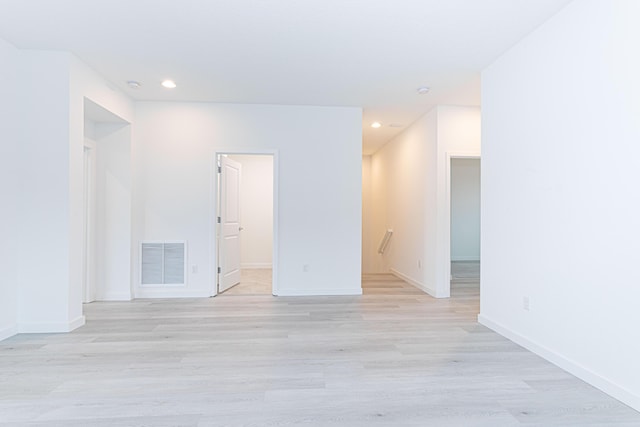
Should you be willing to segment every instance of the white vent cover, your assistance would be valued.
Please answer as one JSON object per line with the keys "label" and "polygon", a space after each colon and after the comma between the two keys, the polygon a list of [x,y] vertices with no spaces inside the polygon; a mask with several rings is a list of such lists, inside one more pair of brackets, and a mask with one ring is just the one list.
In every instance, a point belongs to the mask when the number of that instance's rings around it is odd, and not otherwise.
{"label": "white vent cover", "polygon": [[185,264],[186,258],[185,241],[180,242],[142,242],[141,247],[141,285],[185,285]]}

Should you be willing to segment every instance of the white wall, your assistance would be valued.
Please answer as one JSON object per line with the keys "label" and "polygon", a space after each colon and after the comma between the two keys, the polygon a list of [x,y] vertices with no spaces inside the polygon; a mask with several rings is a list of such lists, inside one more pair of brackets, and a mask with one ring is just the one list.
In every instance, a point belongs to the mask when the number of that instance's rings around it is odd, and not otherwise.
{"label": "white wall", "polygon": [[448,154],[480,154],[480,109],[473,107],[439,106],[429,112],[373,155],[371,161],[371,207],[373,218],[370,233],[370,245],[376,248],[386,229],[393,229],[394,233],[386,253],[382,255],[375,253],[375,249],[365,249],[364,253],[372,257],[372,272],[377,273],[390,271],[437,297],[449,297],[449,202],[447,194]]}
{"label": "white wall", "polygon": [[356,108],[310,107],[192,103],[142,103],[137,104],[133,151],[134,187],[134,215],[141,218],[139,238],[151,240],[188,240],[189,266],[198,265],[198,274],[189,270],[187,289],[136,289],[136,295],[159,296],[165,295],[196,296],[210,295],[214,281],[213,268],[215,256],[213,218],[213,205],[214,160],[216,152],[249,152],[257,150],[277,150],[279,183],[278,285],[279,295],[326,294],[361,294],[360,276],[361,252],[361,110]]}
{"label": "white wall", "polygon": [[[371,158],[371,208],[373,212],[372,227],[370,231],[373,250],[367,252],[373,255],[373,272],[378,273],[393,271],[402,275],[425,288],[425,270],[431,260],[429,250],[425,244],[426,237],[432,230],[428,229],[429,215],[435,216],[435,210],[430,210],[428,206],[435,206],[435,192],[429,193],[430,183],[435,183],[436,170],[437,128],[437,108],[420,119],[400,135],[377,151]],[[377,254],[377,248],[387,229],[393,229],[393,234],[384,255]]]}
{"label": "white wall", "polygon": [[273,222],[273,155],[236,155],[229,157],[243,165],[240,187],[240,205],[241,225],[243,229],[241,233],[241,268],[272,268]]}
{"label": "white wall", "polygon": [[451,163],[451,261],[480,261],[480,159],[452,158]]}
{"label": "white wall", "polygon": [[0,192],[2,199],[0,206],[0,250],[0,301],[0,340],[17,333],[17,315],[18,287],[20,271],[19,265],[22,252],[22,229],[24,225],[21,220],[22,189],[19,183],[22,179],[22,172],[20,166],[26,159],[19,123],[22,119],[20,104],[21,100],[19,92],[21,77],[20,53],[16,48],[0,39],[0,76],[2,81],[12,83],[0,85],[0,162]]}
{"label": "white wall", "polygon": [[371,156],[367,155],[362,157],[362,255],[362,273],[369,273],[375,272],[374,264],[376,249],[373,235],[375,231],[372,224],[373,219],[372,192],[372,174],[371,170],[372,166]]}
{"label": "white wall", "polygon": [[96,131],[85,132],[95,144],[96,157],[95,214],[95,229],[96,233],[94,242],[96,299],[101,301],[110,300],[128,300],[132,299],[131,280],[131,234],[132,230],[131,154],[130,126],[126,123],[93,122],[91,128]]}
{"label": "white wall", "polygon": [[19,165],[24,175],[20,184],[24,202],[21,207],[23,231],[22,238],[26,247],[18,265],[22,272],[19,283],[18,324],[20,332],[68,331],[84,323],[80,313],[70,314],[69,233],[70,227],[69,172],[69,69],[70,57],[69,53],[28,50],[21,51],[23,79],[22,87],[24,123],[22,130],[26,157]]}
{"label": "white wall", "polygon": [[[11,151],[3,160],[12,163],[2,173],[16,174],[9,182],[14,184],[6,194],[6,199],[13,202],[7,212],[8,220],[4,223],[12,227],[5,242],[14,244],[8,257],[12,268],[7,271],[7,277],[12,277],[12,285],[2,287],[3,294],[14,308],[0,309],[0,335],[3,337],[15,332],[62,332],[71,330],[83,324],[82,307],[82,229],[83,147],[84,131],[83,102],[85,94],[90,94],[100,100],[109,102],[117,99],[120,106],[129,102],[126,97],[110,88],[100,77],[69,53],[59,52],[15,49],[0,41],[0,54],[4,60],[2,70],[9,82],[11,75],[19,77],[20,84],[10,85],[13,89],[5,89],[0,105],[9,120],[5,124],[8,144],[2,144],[2,149]],[[16,99],[17,87],[21,95]]]}
{"label": "white wall", "polygon": [[[640,324],[638,268],[640,261],[640,193],[635,188],[640,179],[640,119],[640,58],[637,54],[637,42],[640,38],[640,3],[634,0],[599,1],[585,0],[572,3],[487,68],[482,74],[483,124],[481,322],[554,362],[640,411],[640,344],[635,327]],[[523,309],[523,298],[529,297],[530,310]]]}
{"label": "white wall", "polygon": [[97,141],[97,169],[103,174],[99,175],[97,192],[103,196],[100,222],[97,227],[110,234],[107,238],[103,237],[98,244],[104,252],[97,251],[102,257],[97,266],[103,268],[97,272],[100,285],[96,290],[98,299],[128,299],[132,277],[131,260],[132,247],[131,166],[130,162],[131,126],[125,126],[133,121],[133,102],[126,96],[75,56],[70,55],[68,78],[70,82],[68,108],[69,144],[69,181],[68,185],[70,225],[68,239],[70,257],[69,264],[69,316],[74,319],[82,315],[82,261],[83,233],[82,229],[83,207],[83,150],[85,134],[85,98],[89,100],[118,118],[121,123],[117,125],[101,123],[96,123],[94,136]]}

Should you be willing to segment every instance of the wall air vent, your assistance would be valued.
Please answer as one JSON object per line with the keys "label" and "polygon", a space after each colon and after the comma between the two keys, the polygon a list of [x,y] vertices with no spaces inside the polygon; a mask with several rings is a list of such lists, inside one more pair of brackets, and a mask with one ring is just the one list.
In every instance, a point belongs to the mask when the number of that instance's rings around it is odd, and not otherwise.
{"label": "wall air vent", "polygon": [[140,267],[141,275],[141,284],[155,286],[184,286],[186,282],[185,278],[186,252],[186,242],[182,241],[165,242],[141,242],[141,263]]}

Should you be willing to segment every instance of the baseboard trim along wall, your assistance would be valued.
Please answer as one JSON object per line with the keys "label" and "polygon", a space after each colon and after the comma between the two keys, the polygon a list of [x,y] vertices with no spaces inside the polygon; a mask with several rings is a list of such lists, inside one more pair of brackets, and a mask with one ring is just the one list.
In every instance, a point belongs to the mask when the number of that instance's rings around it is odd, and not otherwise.
{"label": "baseboard trim along wall", "polygon": [[640,412],[640,396],[637,395],[575,362],[511,330],[479,313],[478,318],[478,322],[483,325],[554,364],[613,397],[634,409]]}
{"label": "baseboard trim along wall", "polygon": [[243,263],[245,264],[241,264],[240,268],[243,269],[271,269],[272,267],[272,263]]}
{"label": "baseboard trim along wall", "polygon": [[133,296],[129,293],[107,293],[105,294],[100,296],[95,299],[98,301],[131,301]]}
{"label": "baseboard trim along wall", "polygon": [[18,330],[17,325],[13,325],[13,326],[0,330],[0,341],[1,341],[17,334]]}
{"label": "baseboard trim along wall", "polygon": [[283,289],[279,288],[277,291],[277,296],[331,296],[354,295],[362,295],[362,287],[349,289],[339,288],[332,288],[310,289]]}
{"label": "baseboard trim along wall", "polygon": [[135,298],[207,298],[211,296],[210,290],[201,289],[193,290],[186,289],[182,288],[138,288],[135,292]]}
{"label": "baseboard trim along wall", "polygon": [[410,284],[419,289],[425,292],[431,296],[437,298],[437,294],[436,290],[428,286],[409,277],[390,267],[390,272],[395,276]]}
{"label": "baseboard trim along wall", "polygon": [[84,316],[80,316],[73,320],[68,322],[45,322],[23,323],[19,323],[17,326],[17,333],[63,333],[70,332],[84,325],[86,320]]}

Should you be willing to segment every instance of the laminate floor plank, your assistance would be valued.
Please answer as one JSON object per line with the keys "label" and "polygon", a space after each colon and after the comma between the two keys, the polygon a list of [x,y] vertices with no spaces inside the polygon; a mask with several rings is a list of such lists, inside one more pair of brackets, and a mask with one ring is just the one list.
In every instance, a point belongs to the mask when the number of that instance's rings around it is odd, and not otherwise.
{"label": "laminate floor plank", "polygon": [[[88,324],[69,334],[21,334],[0,342],[0,427],[152,426],[165,427],[246,426],[366,426],[511,427],[596,426],[619,427],[640,426],[640,414],[476,322],[479,306],[479,263],[467,262],[453,266],[451,299],[435,299],[391,275],[363,275],[363,296],[277,297],[257,293],[257,286],[214,298],[92,303],[84,306]],[[252,283],[267,283],[254,274]]]}

